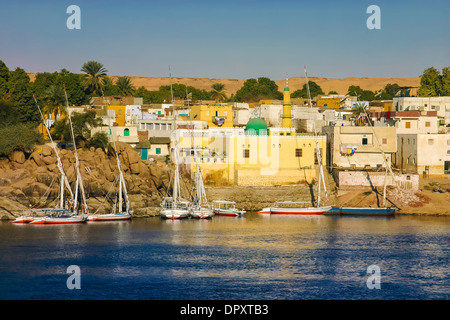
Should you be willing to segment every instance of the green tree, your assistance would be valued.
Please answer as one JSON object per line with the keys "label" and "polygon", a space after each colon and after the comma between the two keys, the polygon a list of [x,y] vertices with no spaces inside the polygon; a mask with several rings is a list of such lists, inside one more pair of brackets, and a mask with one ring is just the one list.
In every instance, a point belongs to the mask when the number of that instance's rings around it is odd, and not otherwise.
{"label": "green tree", "polygon": [[69,104],[69,106],[79,106],[88,103],[88,97],[85,91],[83,83],[83,75],[77,74],[70,72],[63,68],[58,75],[56,80],[56,84],[60,84],[63,87],[65,87]]}
{"label": "green tree", "polygon": [[127,96],[133,95],[135,88],[132,83],[131,80],[131,78],[127,76],[122,76],[124,77],[119,77],[116,82],[116,85],[119,89],[122,95]]}
{"label": "green tree", "polygon": [[48,114],[48,115],[52,114],[56,116],[58,114],[65,114],[66,110],[64,106],[66,103],[64,89],[62,86],[54,85],[50,85],[45,92],[44,100],[45,98],[45,104],[42,110],[44,114]]}
{"label": "green tree", "polygon": [[[320,86],[316,83],[312,81],[309,81],[309,87],[311,95],[311,98],[321,95],[325,94],[324,93]],[[308,89],[306,84],[304,84],[302,88],[293,92],[291,95],[292,98],[308,98]]]}
{"label": "green tree", "polygon": [[9,69],[4,62],[0,60],[0,99],[4,97],[8,91],[8,87],[9,75],[10,72]]}
{"label": "green tree", "polygon": [[351,96],[355,96],[360,97],[363,91],[364,90],[359,87],[361,86],[351,85],[350,85],[347,92],[347,95]]}
{"label": "green tree", "polygon": [[107,76],[106,76],[102,79],[104,87],[103,88],[103,92],[105,96],[117,96],[121,95],[121,92],[118,86],[114,84],[112,78]]}
{"label": "green tree", "polygon": [[211,98],[215,100],[217,102],[221,102],[227,99],[225,92],[225,85],[221,83],[216,83],[212,85],[212,89],[213,89],[210,94]]}
{"label": "green tree", "polygon": [[424,71],[424,72],[421,76],[420,87],[417,92],[418,96],[438,96],[441,94],[442,88],[441,76],[439,70],[433,67],[430,67]]}
{"label": "green tree", "polygon": [[91,146],[95,148],[101,148],[105,150],[108,146],[109,142],[109,139],[107,133],[101,131],[94,133],[94,134],[90,140],[90,146]]}
{"label": "green tree", "polygon": [[28,75],[24,70],[20,68],[16,68],[15,70],[10,72],[8,84],[8,92],[10,99],[15,105],[18,111],[18,115],[20,122],[33,122],[36,126],[41,121],[41,117],[37,108],[36,108],[34,100],[30,83],[30,79]]}
{"label": "green tree", "polygon": [[262,99],[277,99],[281,100],[283,98],[283,94],[278,91],[278,87],[275,82],[265,77],[261,77],[257,79],[249,79],[245,81],[243,87],[238,90],[233,98],[237,101],[244,102],[256,102]]}
{"label": "green tree", "polygon": [[85,73],[84,83],[86,88],[91,92],[97,95],[101,95],[104,85],[102,80],[106,76],[108,71],[105,69],[102,63],[95,61],[88,61],[82,66],[81,71]]}
{"label": "green tree", "polygon": [[38,132],[37,127],[32,123],[17,123],[17,124],[5,126],[0,126],[0,136],[2,137],[0,140],[0,156],[6,156],[10,155],[14,151],[21,151],[29,153],[33,150],[35,143],[43,143],[43,138]]}
{"label": "green tree", "polygon": [[441,75],[442,84],[441,95],[446,96],[450,96],[450,67],[447,67],[442,69],[442,77]]}
{"label": "green tree", "polygon": [[[87,110],[83,113],[72,112],[71,117],[73,128],[74,136],[77,143],[81,140],[87,141],[91,136],[91,129],[100,126],[102,122],[102,118],[96,118],[96,112],[93,110]],[[56,139],[60,139],[65,143],[71,143],[72,139],[70,131],[70,124],[68,118],[64,118],[66,119],[56,122],[52,134]]]}

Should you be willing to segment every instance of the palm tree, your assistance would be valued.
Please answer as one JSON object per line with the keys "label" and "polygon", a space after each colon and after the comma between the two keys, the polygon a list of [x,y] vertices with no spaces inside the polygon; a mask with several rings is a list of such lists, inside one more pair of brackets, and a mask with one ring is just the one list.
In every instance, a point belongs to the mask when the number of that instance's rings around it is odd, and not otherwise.
{"label": "palm tree", "polygon": [[364,126],[366,122],[368,120],[366,112],[366,109],[364,105],[358,102],[356,102],[356,104],[352,111],[352,112],[351,116],[355,118],[355,124],[358,126]]}
{"label": "palm tree", "polygon": [[96,61],[88,61],[82,66],[81,71],[86,73],[85,78],[85,87],[89,89],[96,94],[101,94],[103,89],[104,84],[102,80],[106,75],[108,71],[104,68],[103,64]]}
{"label": "palm tree", "polygon": [[63,107],[65,103],[65,96],[64,89],[60,86],[52,85],[45,91],[44,98],[46,102],[43,109],[44,113],[48,115],[50,114],[55,117],[56,121],[56,114],[65,114],[66,112],[65,108]]}
{"label": "palm tree", "polygon": [[211,92],[211,98],[212,98],[217,102],[223,101],[227,99],[226,95],[225,94],[225,85],[221,83],[216,83],[212,85],[213,90]]}
{"label": "palm tree", "polygon": [[116,82],[116,86],[120,89],[121,92],[124,96],[128,96],[133,95],[135,88],[131,82],[131,81],[130,77],[126,76],[122,76],[124,77],[119,77]]}

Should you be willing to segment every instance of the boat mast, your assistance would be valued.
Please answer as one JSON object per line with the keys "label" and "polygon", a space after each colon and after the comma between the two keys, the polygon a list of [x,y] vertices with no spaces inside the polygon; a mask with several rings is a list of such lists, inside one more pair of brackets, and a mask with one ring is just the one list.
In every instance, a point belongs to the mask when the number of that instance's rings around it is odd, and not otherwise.
{"label": "boat mast", "polygon": [[176,146],[175,145],[174,152],[174,158],[175,168],[174,177],[173,196],[174,204],[176,204],[178,203],[179,193],[179,173],[178,160],[178,156],[177,154],[178,150]]}
{"label": "boat mast", "polygon": [[[119,171],[119,207],[118,205],[119,212],[122,212],[123,207],[122,209],[123,198],[122,191],[124,194],[126,208],[126,212],[128,213],[130,209],[130,204],[129,199],[127,193],[127,191],[120,160],[118,154],[115,139],[113,142],[113,147],[116,157],[117,164]],[[112,131],[111,130],[111,123],[110,118],[108,114],[109,109],[102,89],[101,91],[102,95],[105,106],[107,112],[108,122],[109,132],[110,132],[109,136],[110,136],[109,140],[111,140]]]}
{"label": "boat mast", "polygon": [[64,90],[67,108],[67,110],[71,132],[72,137],[74,145],[74,152],[76,164],[76,172],[77,176],[76,183],[75,201],[74,206],[74,211],[76,211],[77,207],[77,198],[78,185],[80,188],[81,192],[81,196],[83,203],[82,214],[84,212],[88,213],[88,208],[86,199],[85,194],[84,186],[82,180],[80,169],[80,165],[78,155],[75,138],[73,129],[73,125],[71,119],[71,114],[69,110],[69,107],[67,94],[66,89],[64,83]]}
{"label": "boat mast", "polygon": [[[316,148],[316,155],[319,166],[319,173],[318,192],[318,196],[317,207],[320,207],[321,199],[321,181],[323,184],[324,192],[327,199],[327,194],[326,185],[324,179],[323,169],[322,164],[322,158],[317,137],[316,124],[315,126],[316,118],[317,117],[314,117],[313,126],[315,140]],[[312,102],[309,85],[309,82],[307,74],[306,66],[304,66],[304,70],[306,79],[306,83],[307,87],[310,109],[312,112]]]}
{"label": "boat mast", "polygon": [[[58,153],[54,142],[51,136],[50,131],[45,123],[45,119],[37,101],[37,100],[34,94],[33,97],[42,119],[44,127],[45,127],[53,148],[54,149],[57,160],[57,166],[61,174],[61,178],[64,182],[64,184],[68,190],[71,199],[69,200],[73,201],[74,197],[70,185],[63,169],[63,164],[60,157]],[[63,193],[62,192],[61,197],[63,197]]]}

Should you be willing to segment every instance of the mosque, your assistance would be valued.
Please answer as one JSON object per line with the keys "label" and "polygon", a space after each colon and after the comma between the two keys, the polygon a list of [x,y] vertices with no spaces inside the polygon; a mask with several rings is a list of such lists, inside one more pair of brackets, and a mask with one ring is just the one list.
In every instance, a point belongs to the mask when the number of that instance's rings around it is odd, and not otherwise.
{"label": "mosque", "polygon": [[254,118],[249,120],[245,128],[230,128],[199,130],[178,130],[175,140],[184,163],[191,168],[191,172],[196,171],[196,162],[199,163],[206,184],[221,185],[261,186],[287,184],[310,183],[316,179],[316,138],[321,152],[324,166],[326,162],[325,150],[326,144],[325,136],[298,135],[292,125],[290,90],[286,78],[286,86],[283,92],[283,103],[282,124],[281,128],[268,127],[267,123],[261,118]]}

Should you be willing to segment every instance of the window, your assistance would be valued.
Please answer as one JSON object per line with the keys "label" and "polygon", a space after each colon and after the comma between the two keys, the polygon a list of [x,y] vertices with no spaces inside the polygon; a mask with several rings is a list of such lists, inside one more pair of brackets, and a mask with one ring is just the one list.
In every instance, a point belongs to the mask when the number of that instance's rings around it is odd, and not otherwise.
{"label": "window", "polygon": [[208,111],[210,110],[206,111],[206,115],[209,116],[210,115],[210,111]]}
{"label": "window", "polygon": [[161,148],[156,148],[156,154],[161,154]]}
{"label": "window", "polygon": [[434,143],[434,139],[428,139],[428,145],[433,145]]}
{"label": "window", "polygon": [[411,123],[410,122],[406,122],[405,124],[405,128],[411,128]]}
{"label": "window", "polygon": [[426,121],[428,122],[425,122],[425,127],[430,127],[431,126],[430,122]]}
{"label": "window", "polygon": [[244,152],[244,158],[249,158],[250,154],[249,149],[245,149],[243,150]]}
{"label": "window", "polygon": [[447,145],[450,145],[450,139],[448,140],[447,141]]}
{"label": "window", "polygon": [[[317,149],[315,149],[315,154],[314,161],[316,165],[318,164],[317,151]],[[319,150],[320,155],[322,156],[323,154],[321,147]]]}
{"label": "window", "polygon": [[215,111],[215,115],[218,116],[219,116],[219,111]]}
{"label": "window", "polygon": [[129,129],[127,128],[125,129],[124,130],[124,136],[130,136]]}
{"label": "window", "polygon": [[387,138],[383,138],[382,140],[382,144],[387,144]]}
{"label": "window", "polygon": [[227,111],[224,111],[224,116],[227,116]]}
{"label": "window", "polygon": [[296,149],[295,152],[295,156],[298,157],[302,157],[302,149]]}
{"label": "window", "polygon": [[368,143],[368,142],[367,138],[362,138],[362,145],[367,145]]}

